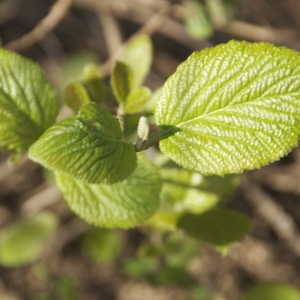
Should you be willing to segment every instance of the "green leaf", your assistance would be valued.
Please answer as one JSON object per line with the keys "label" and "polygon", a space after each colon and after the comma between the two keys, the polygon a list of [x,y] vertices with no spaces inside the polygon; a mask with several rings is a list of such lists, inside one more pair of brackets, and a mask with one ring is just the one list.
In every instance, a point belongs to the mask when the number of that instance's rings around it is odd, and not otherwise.
{"label": "green leaf", "polygon": [[160,188],[161,184],[159,175],[155,167],[140,153],[138,156],[138,164],[135,170],[128,178],[121,182],[112,185],[98,184],[86,184],[60,173],[57,174],[57,182],[65,197],[71,209],[83,219],[87,222],[96,226],[108,228],[127,228],[136,226],[150,217],[156,210],[158,206]]}
{"label": "green leaf", "polygon": [[190,259],[196,256],[199,252],[199,245],[198,241],[191,239],[188,237],[179,235],[177,230],[177,232],[171,234],[164,240],[162,253],[163,252],[165,256],[165,264],[171,266],[184,269]]}
{"label": "green leaf", "polygon": [[127,97],[132,89],[132,73],[131,69],[128,65],[123,62],[121,62],[117,61],[114,68],[112,72],[111,80],[111,84],[113,91],[114,94],[119,103],[124,103]]}
{"label": "green leaf", "polygon": [[84,67],[83,74],[84,79],[82,83],[89,95],[90,99],[94,102],[99,103],[108,102],[114,99],[111,89],[108,83],[104,81],[104,80],[98,67],[94,64],[89,64]]}
{"label": "green leaf", "polygon": [[78,112],[82,105],[91,102],[91,101],[84,87],[79,83],[75,81],[72,81],[67,84],[65,91],[65,100],[67,105],[76,113]]}
{"label": "green leaf", "polygon": [[133,38],[128,44],[121,58],[121,62],[122,61],[129,65],[133,72],[133,79],[132,84],[133,88],[140,86],[144,81],[150,69],[152,62],[152,58],[153,54],[152,45],[151,39],[146,35],[138,35]]}
{"label": "green leaf", "polygon": [[14,267],[30,263],[38,257],[45,245],[46,241],[55,229],[58,221],[54,215],[49,213],[41,213],[29,218],[21,218],[2,229],[0,233],[0,264],[9,267]]}
{"label": "green leaf", "polygon": [[155,274],[159,268],[158,264],[159,262],[156,258],[152,257],[146,257],[144,258],[137,258],[139,259],[131,258],[125,260],[123,267],[123,272],[128,276],[135,279],[141,280],[141,278],[150,280],[150,282],[153,278],[153,273]]}
{"label": "green leaf", "polygon": [[189,235],[202,241],[211,243],[222,248],[230,246],[230,244],[241,241],[244,237],[250,231],[252,226],[249,218],[242,214],[228,209],[212,209],[214,210],[209,210],[199,215],[187,213],[180,218],[177,225],[179,229],[183,230]]}
{"label": "green leaf", "polygon": [[222,0],[211,0],[207,2],[206,3],[207,10],[212,21],[216,26],[225,26],[225,25],[228,20],[228,13],[226,7],[227,9],[225,2]]}
{"label": "green leaf", "polygon": [[147,222],[147,225],[154,228],[157,228],[162,231],[166,230],[169,231],[173,231],[177,230],[177,224],[179,219],[182,215],[182,212],[178,212],[170,210],[168,211],[162,210],[160,210],[154,214]]}
{"label": "green leaf", "polygon": [[198,214],[213,208],[228,201],[234,193],[239,182],[240,175],[228,175],[224,177],[214,176],[207,177],[197,173],[182,169],[167,167],[169,168],[164,167],[160,169],[163,184],[161,193],[160,208],[159,210],[147,223],[151,226],[162,229],[173,230],[177,229],[177,223],[179,218],[186,213],[190,212]]}
{"label": "green leaf", "polygon": [[189,273],[183,267],[179,267],[170,265],[166,265],[160,270],[158,274],[155,274],[154,280],[161,285],[177,285],[188,286],[192,281],[192,279]]}
{"label": "green leaf", "polygon": [[86,65],[83,70],[84,80],[89,81],[96,81],[93,83],[101,83],[102,75],[100,70],[98,66],[92,63],[90,63]]}
{"label": "green leaf", "polygon": [[77,116],[60,121],[45,132],[35,144],[30,147],[29,152],[30,158],[48,168],[62,172],[68,175],[88,183],[98,183],[102,182],[111,183],[121,181],[130,175],[136,167],[136,154],[133,145],[123,140],[123,134],[120,128],[118,121],[109,114],[105,109],[94,103],[89,103],[82,107]]}
{"label": "green leaf", "polygon": [[133,143],[136,139],[136,136],[138,124],[139,123],[140,115],[138,114],[125,114],[124,119],[124,136],[132,140]]}
{"label": "green leaf", "polygon": [[96,263],[110,264],[114,262],[117,258],[122,248],[121,237],[119,232],[97,228],[93,228],[84,235],[83,244],[83,249],[86,254]]}
{"label": "green leaf", "polygon": [[287,284],[281,283],[270,282],[268,283],[264,282],[266,283],[260,283],[253,286],[248,289],[243,299],[246,300],[257,300],[261,299],[270,300],[300,300],[300,293],[298,289],[294,287]]}
{"label": "green leaf", "polygon": [[6,151],[17,152],[26,151],[30,145],[34,143],[43,132],[54,123],[58,112],[58,105],[55,91],[45,77],[39,66],[35,63],[12,52],[0,48],[0,58],[1,62],[0,71],[0,117],[1,121],[0,128],[0,147]]}
{"label": "green leaf", "polygon": [[210,37],[213,33],[213,27],[210,21],[204,8],[200,2],[195,0],[188,0],[184,2],[184,24],[188,34],[193,38],[198,39],[205,39]]}
{"label": "green leaf", "polygon": [[19,162],[20,163],[23,157],[23,153],[21,152],[16,152],[18,153],[14,153],[10,155],[7,161],[8,165],[12,166],[16,166]]}
{"label": "green leaf", "polygon": [[140,86],[130,92],[127,97],[125,101],[125,104],[124,109],[125,113],[133,114],[138,112],[144,107],[146,103],[149,99],[151,95],[151,90],[148,88],[144,86]]}
{"label": "green leaf", "polygon": [[80,299],[77,297],[78,293],[76,287],[75,279],[72,278],[67,275],[61,275],[54,281],[53,279],[55,278],[51,278],[52,286],[52,290],[54,290],[52,293],[53,296],[50,295],[53,300],[53,297],[60,299],[76,300]]}
{"label": "green leaf", "polygon": [[192,297],[191,300],[208,300],[212,298],[211,293],[208,287],[200,286],[194,286],[190,287],[190,293]]}
{"label": "green leaf", "polygon": [[212,208],[229,197],[234,191],[239,181],[237,175],[229,175],[225,177],[212,176],[206,177],[201,174],[177,168],[161,168],[161,174],[163,182],[163,186],[161,196],[162,200],[161,202],[166,206],[171,206],[174,211],[199,213]]}
{"label": "green leaf", "polygon": [[216,47],[193,53],[165,83],[162,94],[158,102],[156,113],[156,121],[159,126],[175,126],[179,131],[168,138],[159,142],[161,150],[177,163],[186,168],[205,174],[214,174],[223,175],[229,173],[239,173],[245,170],[257,168],[276,160],[285,155],[298,144],[300,113],[300,57],[298,53],[283,47],[279,47],[266,43],[254,43],[233,41]]}

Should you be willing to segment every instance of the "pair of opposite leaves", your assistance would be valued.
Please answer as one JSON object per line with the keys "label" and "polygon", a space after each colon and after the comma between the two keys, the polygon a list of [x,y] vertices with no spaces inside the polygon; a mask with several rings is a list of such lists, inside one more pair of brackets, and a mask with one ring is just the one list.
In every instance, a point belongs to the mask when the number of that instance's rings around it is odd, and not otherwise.
{"label": "pair of opposite leaves", "polygon": [[[176,133],[160,141],[160,149],[173,160],[183,167],[200,173],[222,175],[230,173],[239,173],[245,170],[257,168],[280,158],[297,145],[299,133],[300,93],[300,57],[297,52],[281,47],[277,47],[267,43],[253,43],[232,41],[212,48],[193,53],[166,82],[159,97],[155,113],[156,123],[163,130],[169,130],[173,127],[178,129]],[[86,104],[77,116],[60,122],[48,129],[30,149],[30,157],[46,166],[62,172],[89,183],[98,183],[102,182],[113,183],[124,179],[132,173],[136,166],[136,157],[133,145],[125,141],[117,120],[96,104]]]}
{"label": "pair of opposite leaves", "polygon": [[[239,173],[245,170],[259,167],[281,157],[297,145],[299,136],[300,58],[298,53],[282,47],[278,47],[265,43],[232,42],[192,54],[165,83],[155,111],[156,124],[163,130],[175,127],[179,131],[160,142],[160,149],[181,166],[205,174],[216,174]],[[102,225],[97,220],[97,214],[113,202],[89,203],[84,195],[106,194],[109,200],[114,193],[116,208],[121,202],[124,209],[109,210],[114,216],[110,224],[105,223],[105,227],[113,227],[121,224],[127,227],[133,226],[150,216],[157,209],[160,184],[159,176],[153,166],[140,155],[136,166],[136,156],[133,145],[124,140],[123,134],[116,119],[99,106],[90,102],[82,108],[77,116],[62,121],[52,126],[30,147],[29,154],[32,159],[58,172],[58,182],[68,199],[77,198],[69,205],[86,220],[91,219],[94,210],[97,225]],[[1,140],[0,146],[8,150],[21,151],[27,149],[55,119],[57,112],[54,96],[47,83],[41,76],[35,76],[35,72],[27,59],[18,64],[21,58],[4,50],[0,50],[5,58],[1,69],[5,75],[1,78],[0,116],[2,120],[7,120],[0,127]],[[15,67],[22,76],[18,78],[12,74]],[[113,185],[106,185],[101,182],[120,182]],[[71,188],[78,191],[76,195],[69,192]],[[153,185],[153,189],[137,189]],[[124,224],[121,216],[129,221]]]}

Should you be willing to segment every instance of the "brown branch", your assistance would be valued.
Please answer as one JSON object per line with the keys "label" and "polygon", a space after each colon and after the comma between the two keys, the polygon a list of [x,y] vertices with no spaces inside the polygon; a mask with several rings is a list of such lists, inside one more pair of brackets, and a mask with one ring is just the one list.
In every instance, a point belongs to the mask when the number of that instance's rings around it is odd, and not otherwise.
{"label": "brown branch", "polygon": [[5,45],[4,47],[10,50],[17,51],[23,50],[32,46],[40,41],[56,27],[63,18],[64,18],[73,2],[73,0],[58,0],[52,7],[50,11],[46,17],[40,21],[34,29],[28,33],[17,39]]}
{"label": "brown branch", "polygon": [[277,29],[248,23],[243,21],[233,20],[235,21],[230,21],[226,24],[222,24],[221,26],[215,26],[215,29],[221,32],[239,37],[247,40],[260,41],[266,41],[276,43],[281,43],[289,40],[296,37],[295,31],[287,29]]}
{"label": "brown branch", "polygon": [[111,57],[115,51],[115,49],[118,49],[122,44],[122,37],[119,26],[117,21],[112,14],[110,10],[105,7],[106,6],[98,5],[102,3],[100,1],[99,4],[95,6],[97,12],[98,20],[103,32],[105,42],[108,52]]}
{"label": "brown branch", "polygon": [[252,183],[245,179],[244,179],[242,187],[245,188],[245,197],[250,204],[254,207],[257,212],[270,226],[274,231],[278,237],[280,239],[285,243],[286,247],[290,249],[295,255],[300,256],[300,234],[294,221],[291,215],[285,212],[283,208],[279,204],[275,202],[273,198],[261,188],[257,185]]}
{"label": "brown branch", "polygon": [[115,51],[113,55],[111,55],[105,63],[101,66],[102,74],[107,75],[109,74],[116,60],[122,52],[126,46],[132,39],[138,35],[143,34],[151,35],[155,33],[162,25],[165,21],[166,20],[166,16],[169,10],[169,6],[165,6],[159,11],[155,14],[141,27],[128,39]]}
{"label": "brown branch", "polygon": [[62,198],[62,195],[60,191],[56,185],[54,185],[46,186],[48,185],[44,186],[42,190],[36,193],[31,197],[27,199],[26,200],[22,205],[21,208],[22,215],[30,216],[33,215],[42,210],[46,207],[58,201]]}

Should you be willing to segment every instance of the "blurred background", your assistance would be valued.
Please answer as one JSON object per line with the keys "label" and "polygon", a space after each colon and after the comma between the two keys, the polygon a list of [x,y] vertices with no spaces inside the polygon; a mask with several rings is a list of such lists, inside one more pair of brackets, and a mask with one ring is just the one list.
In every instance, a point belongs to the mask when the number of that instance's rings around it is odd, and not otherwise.
{"label": "blurred background", "polygon": [[[261,169],[245,173],[240,182],[231,194],[227,206],[245,213],[253,220],[253,231],[241,243],[237,245],[225,256],[210,245],[202,244],[179,233],[166,233],[144,227],[130,230],[108,230],[93,228],[72,214],[53,182],[52,175],[25,157],[13,167],[7,163],[8,155],[0,153],[0,254],[0,300],[46,300],[50,299],[83,300],[235,300],[241,299],[252,300],[299,300],[300,276],[300,151],[297,147],[285,158]],[[193,52],[232,40],[265,41],[284,46],[300,51],[300,2],[296,0],[194,0],[62,0],[58,1],[36,0],[0,0],[0,36],[2,47],[15,51],[39,63],[49,79],[62,95],[65,84],[71,79],[80,79],[84,65],[92,62],[98,65],[104,77],[108,78],[114,63],[129,38],[142,33],[151,36],[154,52],[153,65],[144,85],[157,90],[175,70],[177,66]],[[5,235],[8,241],[5,245],[1,239]],[[62,107],[62,115],[67,114]]]}

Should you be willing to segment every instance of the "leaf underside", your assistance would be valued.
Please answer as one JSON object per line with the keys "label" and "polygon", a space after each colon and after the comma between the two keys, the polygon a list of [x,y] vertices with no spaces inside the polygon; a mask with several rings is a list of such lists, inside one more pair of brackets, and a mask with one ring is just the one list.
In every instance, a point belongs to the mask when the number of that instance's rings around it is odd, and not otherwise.
{"label": "leaf underside", "polygon": [[131,175],[123,181],[112,185],[100,184],[87,184],[60,173],[56,173],[57,182],[64,195],[67,202],[72,210],[88,223],[101,227],[112,228],[128,228],[136,226],[147,219],[156,211],[159,201],[159,195],[161,184],[159,175],[156,169],[142,154],[138,154],[138,162],[137,167]]}
{"label": "leaf underside", "polygon": [[79,112],[78,116],[66,119],[59,122],[47,130],[40,138],[29,150],[30,158],[51,169],[62,172],[70,176],[88,183],[98,183],[102,182],[111,183],[121,181],[130,175],[136,167],[136,154],[133,145],[123,140],[123,134],[120,128],[118,121],[105,110],[95,103],[88,103]]}
{"label": "leaf underside", "polygon": [[239,173],[245,170],[257,168],[276,160],[285,155],[298,144],[299,134],[300,102],[300,57],[298,53],[283,47],[278,47],[264,42],[256,43],[232,41],[213,48],[194,53],[178,67],[177,71],[168,79],[159,98],[155,115],[158,126],[173,126],[179,129],[177,133],[166,139],[160,141],[160,149],[178,164],[186,168],[206,174],[212,174],[223,175],[229,173]]}

